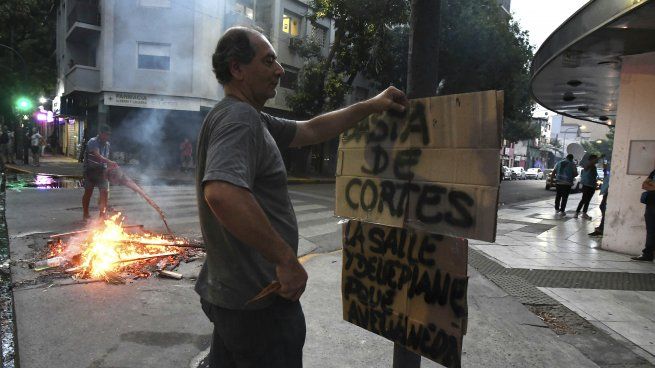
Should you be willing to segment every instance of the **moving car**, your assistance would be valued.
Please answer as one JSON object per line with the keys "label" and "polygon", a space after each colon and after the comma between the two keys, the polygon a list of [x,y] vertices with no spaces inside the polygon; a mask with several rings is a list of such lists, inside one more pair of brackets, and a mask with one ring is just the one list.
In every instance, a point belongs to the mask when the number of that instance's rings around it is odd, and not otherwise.
{"label": "moving car", "polygon": [[540,180],[544,178],[544,174],[541,168],[529,168],[526,172],[526,177],[527,179],[531,179]]}
{"label": "moving car", "polygon": [[511,169],[516,175],[517,179],[521,180],[525,180],[526,178],[526,173],[523,167],[512,167]]}

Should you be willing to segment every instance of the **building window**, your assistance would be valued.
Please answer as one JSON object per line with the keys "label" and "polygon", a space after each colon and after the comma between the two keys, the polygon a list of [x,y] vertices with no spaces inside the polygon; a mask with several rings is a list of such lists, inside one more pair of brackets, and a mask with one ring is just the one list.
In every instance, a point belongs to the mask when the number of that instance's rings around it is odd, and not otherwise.
{"label": "building window", "polygon": [[171,0],[139,0],[139,5],[142,7],[153,7],[170,8],[171,6]]}
{"label": "building window", "polygon": [[295,37],[300,35],[300,17],[287,12],[284,12],[283,16],[283,20],[282,31],[290,36]]}
{"label": "building window", "polygon": [[291,89],[295,89],[297,85],[298,75],[298,69],[287,65],[282,65],[285,71],[284,75],[280,78],[280,87]]}
{"label": "building window", "polygon": [[138,42],[138,69],[170,70],[170,44]]}
{"label": "building window", "polygon": [[234,12],[241,14],[248,18],[252,20],[254,20],[254,8],[253,1],[251,0],[250,1],[246,0],[237,0],[234,5]]}
{"label": "building window", "polygon": [[325,46],[325,41],[327,37],[327,29],[323,27],[316,24],[312,24],[311,35],[311,39],[321,46],[321,47]]}

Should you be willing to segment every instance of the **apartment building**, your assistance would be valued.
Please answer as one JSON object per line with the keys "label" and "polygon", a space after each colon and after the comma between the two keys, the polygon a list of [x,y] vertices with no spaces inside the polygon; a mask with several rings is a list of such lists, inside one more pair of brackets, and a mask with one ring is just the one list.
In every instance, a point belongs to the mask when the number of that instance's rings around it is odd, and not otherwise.
{"label": "apartment building", "polygon": [[223,7],[218,2],[210,0],[63,0],[58,2],[57,17],[56,53],[58,62],[58,84],[52,107],[57,116],[52,134],[58,134],[62,152],[76,157],[80,144],[96,133],[98,124],[107,124],[113,128],[113,149],[120,161],[135,160],[163,164],[176,159],[179,143],[186,135],[194,140],[203,117],[222,94],[211,70],[211,56],[222,27]]}

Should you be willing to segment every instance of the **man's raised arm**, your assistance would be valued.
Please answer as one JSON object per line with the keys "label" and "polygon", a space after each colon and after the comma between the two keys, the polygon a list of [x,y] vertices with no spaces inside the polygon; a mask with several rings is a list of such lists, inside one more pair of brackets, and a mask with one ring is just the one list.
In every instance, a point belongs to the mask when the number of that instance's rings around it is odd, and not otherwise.
{"label": "man's raised arm", "polygon": [[379,113],[391,109],[403,113],[408,106],[408,101],[403,92],[394,87],[389,87],[376,96],[368,100],[356,103],[344,108],[323,114],[306,121],[299,122],[296,134],[290,145],[292,147],[299,147],[319,143],[329,139],[335,137],[344,131],[352,127],[357,123],[369,115],[375,113]]}

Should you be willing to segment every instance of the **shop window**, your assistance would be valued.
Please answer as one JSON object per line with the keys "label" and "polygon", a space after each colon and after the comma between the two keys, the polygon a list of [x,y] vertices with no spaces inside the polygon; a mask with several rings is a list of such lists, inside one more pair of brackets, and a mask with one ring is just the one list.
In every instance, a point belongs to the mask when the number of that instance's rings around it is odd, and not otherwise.
{"label": "shop window", "polygon": [[170,70],[170,44],[149,43],[143,42],[138,42],[138,69]]}
{"label": "shop window", "polygon": [[254,20],[254,6],[253,1],[243,0],[237,0],[234,5],[234,12],[241,14],[248,18],[252,20]]}
{"label": "shop window", "polygon": [[298,69],[286,65],[282,65],[285,71],[284,75],[280,78],[280,87],[291,89],[295,89],[297,85],[298,75]]}
{"label": "shop window", "polygon": [[283,16],[283,20],[282,31],[290,36],[295,37],[300,35],[300,17],[287,12],[284,12]]}

